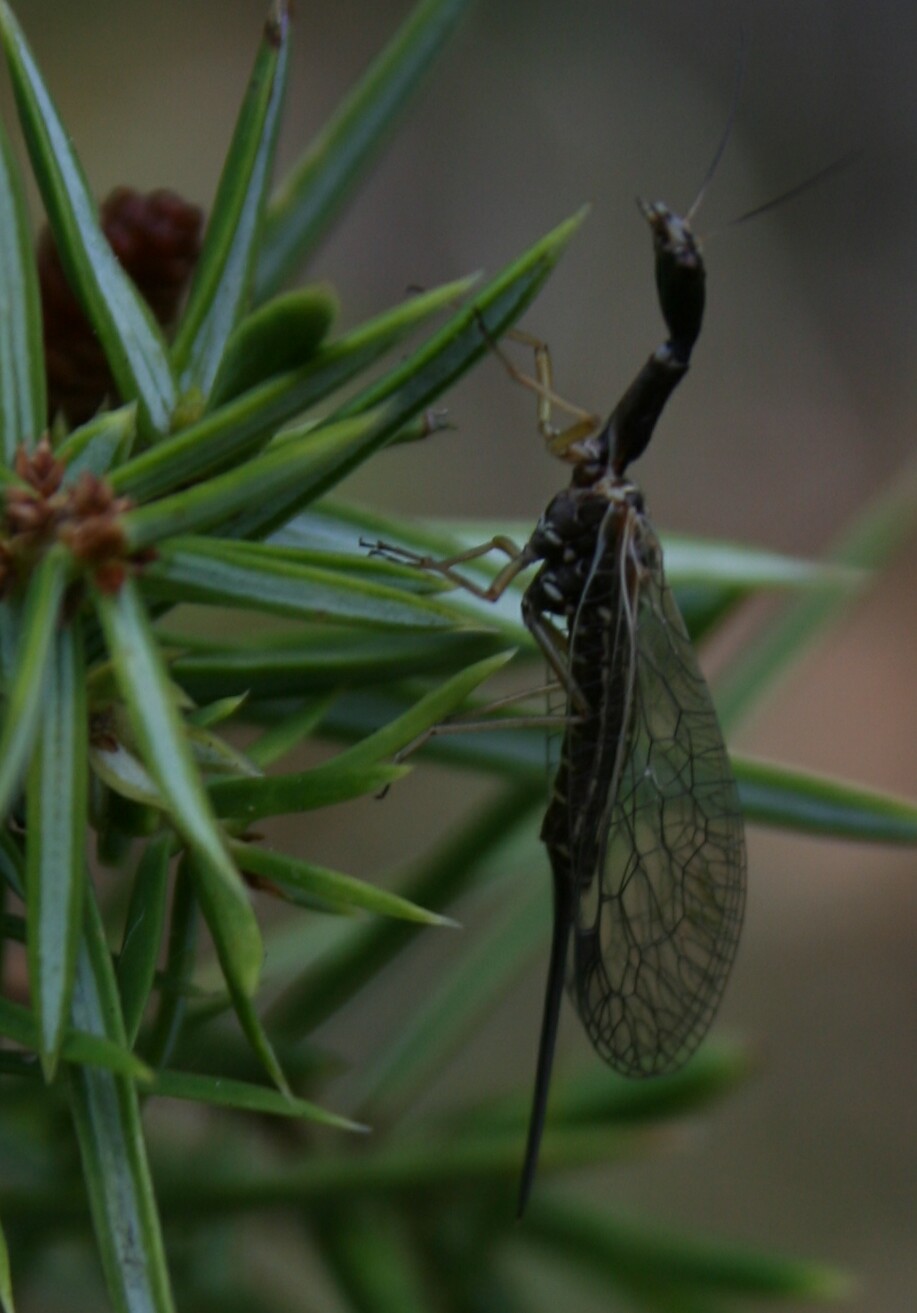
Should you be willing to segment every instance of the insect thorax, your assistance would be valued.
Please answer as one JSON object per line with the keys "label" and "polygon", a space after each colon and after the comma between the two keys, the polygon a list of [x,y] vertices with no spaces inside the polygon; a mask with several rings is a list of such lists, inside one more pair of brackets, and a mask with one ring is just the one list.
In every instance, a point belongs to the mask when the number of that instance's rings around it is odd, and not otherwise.
{"label": "insect thorax", "polygon": [[538,521],[527,548],[532,557],[544,563],[528,589],[528,600],[540,611],[563,616],[570,620],[575,616],[585,589],[599,559],[606,555],[620,559],[622,546],[627,546],[623,556],[639,569],[656,565],[656,539],[646,519],[642,494],[635,484],[597,468],[593,480],[588,482],[580,478],[554,497]]}

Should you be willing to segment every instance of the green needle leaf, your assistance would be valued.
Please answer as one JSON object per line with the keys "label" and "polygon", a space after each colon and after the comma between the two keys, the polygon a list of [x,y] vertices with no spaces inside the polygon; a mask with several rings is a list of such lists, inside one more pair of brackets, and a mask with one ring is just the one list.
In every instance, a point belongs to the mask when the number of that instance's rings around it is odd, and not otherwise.
{"label": "green needle leaf", "polygon": [[304,288],[276,297],[241,321],[228,340],[210,396],[210,408],[224,403],[261,382],[287,371],[298,369],[314,357],[321,341],[327,334],[338,309],[337,299],[328,287]]}
{"label": "green needle leaf", "polygon": [[[131,1080],[89,1067],[68,1068],[70,1104],[79,1146],[96,1236],[112,1303],[120,1313],[173,1313],[174,1309],[158,1214],[148,1162],[136,1090]],[[72,1010],[74,1025],[123,1046],[125,1035],[110,956],[93,892],[87,889],[84,942],[79,956]]]}
{"label": "green needle leaf", "polygon": [[269,505],[280,499],[282,492],[294,486],[296,499],[305,502],[345,472],[376,445],[377,417],[365,414],[317,429],[306,426],[295,439],[241,466],[202,483],[125,514],[121,521],[132,550],[153,544],[175,534],[199,531],[221,524],[253,502]]}
{"label": "green needle leaf", "polygon": [[12,1284],[8,1248],[1,1221],[0,1223],[0,1310],[4,1313],[15,1313],[12,1290]]}
{"label": "green needle leaf", "polygon": [[300,813],[379,792],[407,774],[410,768],[384,764],[338,767],[334,760],[322,766],[289,775],[242,779],[236,778],[211,781],[209,788],[210,796],[217,813],[248,824],[268,816]]}
{"label": "green needle leaf", "polygon": [[122,396],[140,401],[141,426],[155,436],[167,432],[177,396],[163,338],[150,311],[119,264],[99,224],[97,210],[73,147],[17,22],[5,1],[0,6],[0,38],[3,42],[30,157],[67,275],[100,339]]}
{"label": "green needle leaf", "polygon": [[649,1287],[660,1292],[667,1290],[674,1297],[696,1291],[803,1299],[839,1297],[848,1287],[847,1279],[835,1270],[770,1255],[661,1233],[654,1223],[651,1229],[623,1222],[597,1209],[539,1200],[534,1203],[519,1234],[552,1252],[586,1267],[611,1283]]}
{"label": "green needle leaf", "polygon": [[335,694],[330,694],[305,706],[291,715],[287,715],[260,735],[247,749],[249,760],[265,770],[292,751],[295,746],[313,734],[317,729],[335,700]]}
{"label": "green needle leaf", "polygon": [[72,431],[57,449],[57,455],[66,465],[62,486],[72,486],[85,470],[102,477],[127,459],[136,437],[136,406],[132,404],[102,414]]}
{"label": "green needle leaf", "polygon": [[266,1030],[263,1025],[250,996],[242,993],[230,979],[229,988],[234,1009],[244,1033],[262,1065],[284,1098],[292,1098],[292,1093],[285,1075]]}
{"label": "green needle leaf", "polygon": [[216,538],[175,537],[162,546],[155,561],[143,572],[143,592],[172,602],[191,601],[216,606],[234,606],[297,618],[386,627],[446,628],[462,622],[450,606],[387,585],[382,576],[378,581],[313,563],[301,564],[283,549]]}
{"label": "green needle leaf", "polygon": [[335,759],[337,770],[366,765],[409,748],[432,727],[440,724],[462,705],[474,689],[504,667],[512,657],[512,653],[502,652],[467,667],[422,697],[404,714],[362,740]]}
{"label": "green needle leaf", "polygon": [[732,759],[744,811],[748,819],[801,832],[862,841],[917,845],[917,804],[812,773],[749,758]]}
{"label": "green needle leaf", "polygon": [[165,835],[153,839],[144,850],[134,878],[117,967],[117,976],[127,1037],[130,1044],[134,1044],[152,988],[161,945],[167,903],[169,866],[173,836]]}
{"label": "green needle leaf", "polygon": [[[226,650],[194,652],[176,659],[171,670],[179,684],[198,702],[208,697],[231,696],[244,692],[258,698],[310,695],[346,686],[376,688],[382,684],[419,675],[424,677],[459,670],[497,650],[505,652],[505,643],[491,634],[470,632],[454,633],[436,631],[373,633],[370,641],[365,631],[310,628],[306,636],[288,642],[278,637],[268,649],[263,643]],[[366,732],[376,729],[377,719]],[[393,714],[399,714],[404,705],[400,705]]]}
{"label": "green needle leaf", "polygon": [[159,654],[158,645],[134,582],[128,579],[114,597],[95,591],[94,600],[143,761],[167,802],[173,823],[195,857],[200,899],[228,979],[242,995],[252,995],[257,985],[263,953],[260,935],[244,884],[230,859],[209,803],[176,708],[173,690]]}
{"label": "green needle leaf", "polygon": [[30,987],[40,1031],[40,1052],[46,1080],[53,1078],[67,1022],[82,923],[87,817],[87,717],[85,676],[80,629],[74,625],[57,630],[44,688],[39,739],[30,767],[27,792],[27,874],[28,952]]}
{"label": "green needle leaf", "polygon": [[475,282],[474,277],[456,281],[414,298],[381,315],[319,351],[308,364],[275,377],[206,415],[202,419],[113,471],[111,481],[116,490],[139,500],[148,500],[223,469],[234,467],[243,456],[267,442],[276,430],[352,378],[426,320],[463,296]]}
{"label": "green needle leaf", "polygon": [[859,569],[827,562],[807,560],[748,545],[664,533],[662,537],[667,581],[676,587],[694,584],[733,585],[745,592],[765,588],[791,589],[801,591],[831,586],[840,592],[852,592],[864,582],[866,575]]}
{"label": "green needle leaf", "polygon": [[122,1076],[146,1085],[153,1075],[149,1066],[123,1044],[110,1040],[103,1036],[71,1029],[65,1035],[61,1049],[61,1057],[65,1062],[81,1067],[90,1066]]}
{"label": "green needle leaf", "polygon": [[285,1096],[275,1089],[223,1076],[216,1077],[169,1070],[158,1071],[144,1092],[162,1097],[194,1101],[214,1106],[261,1114],[298,1118],[342,1130],[365,1133],[369,1128],[362,1124],[326,1110],[315,1104],[299,1098]]}
{"label": "green needle leaf", "polygon": [[[427,1313],[430,1307],[425,1280],[426,1273],[413,1228],[399,1212],[377,1201],[372,1203],[360,1200],[322,1209],[317,1228],[321,1255],[345,1295],[345,1307],[361,1313]],[[442,1307],[457,1308],[451,1300]],[[425,1251],[422,1259],[430,1257]]]}
{"label": "green needle leaf", "polygon": [[324,232],[353,187],[385,141],[396,119],[468,7],[469,0],[426,0],[415,9],[388,47],[380,54],[361,81],[277,190],[267,215],[256,282],[256,299],[263,300],[291,277]]}
{"label": "green needle leaf", "polygon": [[0,228],[5,238],[0,248],[0,304],[3,308],[4,330],[0,337],[0,453],[5,464],[11,465],[17,448],[22,443],[31,446],[45,429],[46,405],[40,310],[36,260],[21,178],[5,132],[0,127]]}
{"label": "green needle leaf", "polygon": [[[705,1109],[747,1081],[755,1069],[755,1063],[743,1049],[720,1041],[708,1040],[686,1065],[675,1072],[649,1081],[635,1081],[617,1076],[604,1067],[591,1067],[574,1081],[565,1082],[552,1100],[552,1120],[556,1123],[580,1124],[592,1122],[656,1124]],[[527,1098],[515,1104],[519,1111],[515,1123],[521,1131],[527,1126],[529,1103]]]}
{"label": "green needle leaf", "polygon": [[4,688],[8,687],[16,662],[16,654],[19,638],[20,607],[15,599],[8,599],[4,605],[0,606],[0,680]]}
{"label": "green needle leaf", "polygon": [[333,909],[357,908],[377,914],[424,925],[455,926],[455,921],[429,911],[409,900],[350,876],[259,847],[234,841],[231,848],[239,867],[294,893],[302,893]]}
{"label": "green needle leaf", "polygon": [[[63,1037],[60,1053],[63,1061],[81,1066],[92,1066],[145,1082],[149,1080],[152,1074],[148,1066],[120,1042],[109,1039],[105,1036],[73,1028],[72,1024]],[[22,1049],[38,1053],[40,1046],[39,1029],[31,1010],[0,997],[0,1033]]]}
{"label": "green needle leaf", "polygon": [[186,1013],[186,997],[194,975],[200,915],[199,905],[187,860],[181,860],[177,869],[169,913],[168,946],[164,977],[169,986],[159,992],[157,1011],[145,1049],[153,1066],[161,1067],[167,1062],[179,1037]]}
{"label": "green needle leaf", "polygon": [[53,550],[46,554],[30,579],[18,627],[15,665],[10,674],[0,740],[0,816],[6,816],[17,789],[38,729],[47,670],[67,578],[67,558],[61,551]]}
{"label": "green needle leaf", "polygon": [[185,391],[195,387],[205,396],[209,393],[231,332],[241,316],[249,286],[249,280],[278,131],[288,63],[289,8],[285,0],[278,0],[269,16],[224,167],[186,309],[172,350],[174,365]]}

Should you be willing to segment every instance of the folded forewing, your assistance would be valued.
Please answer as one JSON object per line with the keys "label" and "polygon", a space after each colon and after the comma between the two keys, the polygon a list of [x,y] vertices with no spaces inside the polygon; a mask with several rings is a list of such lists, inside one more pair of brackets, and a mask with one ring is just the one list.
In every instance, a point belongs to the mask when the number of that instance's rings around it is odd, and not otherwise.
{"label": "folded forewing", "polygon": [[676,605],[664,579],[657,548],[632,595],[626,625],[616,624],[618,675],[609,681],[625,704],[616,731],[623,736],[617,752],[596,745],[595,763],[606,762],[601,786],[607,792],[600,806],[590,809],[599,833],[585,835],[574,814],[576,799],[571,796],[571,834],[580,836],[572,854],[577,890],[571,987],[584,1025],[597,1052],[617,1070],[630,1076],[659,1074],[674,1069],[687,1059],[709,1028],[733,961],[741,927],[745,888],[745,848],[738,794],[711,697]]}

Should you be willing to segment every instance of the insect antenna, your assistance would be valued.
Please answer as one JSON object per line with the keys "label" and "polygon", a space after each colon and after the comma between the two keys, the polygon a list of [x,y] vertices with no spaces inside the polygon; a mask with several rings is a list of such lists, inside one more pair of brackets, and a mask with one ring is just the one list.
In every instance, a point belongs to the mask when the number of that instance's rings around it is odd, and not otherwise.
{"label": "insect antenna", "polygon": [[686,213],[685,220],[690,224],[701,205],[708,189],[718,169],[721,160],[731,137],[737,115],[740,97],[745,75],[747,59],[747,38],[744,25],[740,29],[740,44],[731,102],[723,131],[696,197]]}
{"label": "insect antenna", "polygon": [[[731,228],[756,218],[798,197],[827,179],[844,170],[862,156],[862,148],[858,147],[844,153],[797,184],[765,202],[754,207],[728,222],[724,227]],[[709,236],[719,235],[715,233]]]}

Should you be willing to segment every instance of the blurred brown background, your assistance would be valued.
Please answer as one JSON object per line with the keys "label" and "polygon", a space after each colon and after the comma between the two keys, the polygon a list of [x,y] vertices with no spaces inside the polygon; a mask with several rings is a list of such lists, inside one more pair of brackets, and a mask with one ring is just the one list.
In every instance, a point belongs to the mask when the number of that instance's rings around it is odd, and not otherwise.
{"label": "blurred brown background", "polygon": [[[916,7],[907,0],[867,6],[854,0],[778,0],[745,7],[749,64],[732,140],[696,225],[702,234],[793,185],[852,147],[862,151],[852,167],[772,214],[723,234],[708,245],[709,311],[692,370],[638,471],[658,527],[815,554],[914,458],[917,255]],[[700,183],[728,112],[740,42],[738,6],[718,0],[690,3],[493,0],[476,8],[393,143],[309,271],[338,285],[347,327],[399,300],[410,284],[432,285],[479,267],[494,270],[589,198],[592,215],[526,322],[552,344],[558,389],[582,404],[606,411],[661,335],[647,234],[632,200],[637,193],[686,208]],[[750,835],[751,888],[746,933],[720,1023],[749,1040],[764,1060],[758,1080],[656,1163],[623,1169],[600,1187],[610,1198],[673,1223],[840,1263],[861,1276],[851,1309],[902,1313],[913,1308],[915,1168],[915,852],[821,842],[753,829]],[[117,183],[172,186],[208,205],[258,36],[263,0],[31,1],[19,13],[99,195]],[[917,798],[917,706],[914,699],[916,542],[740,734],[737,747]],[[381,457],[346,490],[375,507],[533,520],[564,475],[540,450],[530,398],[488,364],[448,399],[458,431]],[[282,160],[291,160],[411,7],[389,0],[299,3]],[[513,1078],[533,1060],[541,986],[539,971],[451,1073],[467,1081],[503,1062],[508,1030],[518,1033]],[[331,833],[319,841],[343,868],[366,873],[397,856],[400,832],[373,819],[369,856]],[[390,810],[393,828],[424,810],[434,831],[446,813],[434,777]],[[562,1037],[562,1065],[591,1060],[570,1013]]]}

